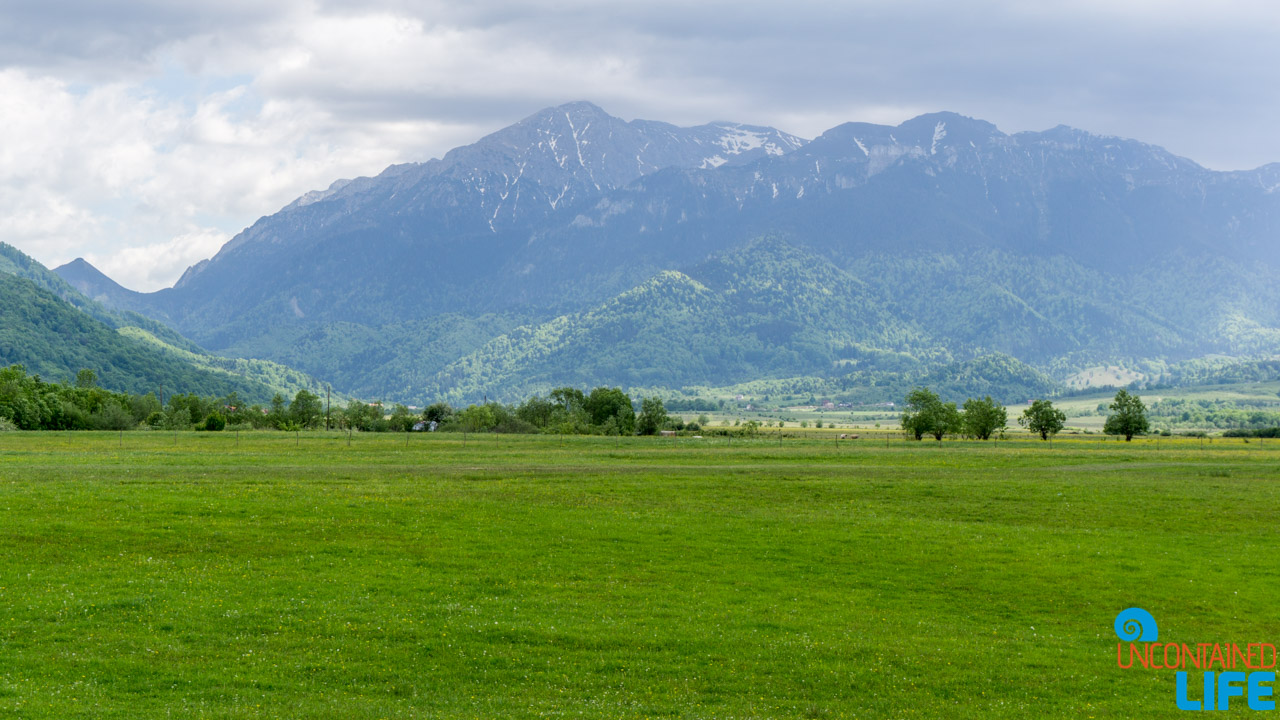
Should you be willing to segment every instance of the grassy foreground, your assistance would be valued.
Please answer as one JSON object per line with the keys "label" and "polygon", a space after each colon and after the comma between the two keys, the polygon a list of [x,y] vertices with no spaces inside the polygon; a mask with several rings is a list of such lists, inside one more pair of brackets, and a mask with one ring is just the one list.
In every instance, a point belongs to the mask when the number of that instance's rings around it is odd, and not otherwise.
{"label": "grassy foreground", "polygon": [[209,717],[392,718],[1156,717],[1176,714],[1172,671],[1116,668],[1115,614],[1135,604],[1152,612],[1168,642],[1280,642],[1279,442],[1101,442],[907,443],[898,438],[835,443],[832,438],[743,441],[471,436],[361,436],[261,434],[0,434],[0,717],[75,718]]}

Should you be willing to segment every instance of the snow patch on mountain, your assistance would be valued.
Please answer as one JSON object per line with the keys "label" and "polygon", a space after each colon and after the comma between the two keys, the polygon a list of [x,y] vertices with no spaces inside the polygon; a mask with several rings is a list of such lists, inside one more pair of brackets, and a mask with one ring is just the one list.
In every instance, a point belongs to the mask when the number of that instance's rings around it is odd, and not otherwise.
{"label": "snow patch on mountain", "polygon": [[284,208],[286,210],[294,208],[304,207],[330,198],[351,183],[352,179],[339,179],[331,184],[327,189],[321,190],[309,191]]}
{"label": "snow patch on mountain", "polygon": [[727,162],[729,158],[759,151],[768,156],[781,156],[802,146],[805,141],[770,128],[759,128],[730,123],[716,123],[712,127],[719,131],[719,135],[710,141],[723,152],[704,158],[700,166],[703,169],[719,167]]}

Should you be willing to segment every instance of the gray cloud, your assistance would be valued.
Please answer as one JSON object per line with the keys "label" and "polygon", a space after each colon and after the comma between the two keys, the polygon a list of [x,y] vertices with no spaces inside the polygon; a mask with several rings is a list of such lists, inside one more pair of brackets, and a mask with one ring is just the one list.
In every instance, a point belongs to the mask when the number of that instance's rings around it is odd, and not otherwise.
{"label": "gray cloud", "polygon": [[[94,252],[107,263],[163,255],[165,271],[137,272],[138,282],[153,286],[188,259],[181,238],[198,238],[201,248],[341,174],[377,172],[388,161],[426,160],[549,105],[586,98],[617,115],[691,124],[723,119],[774,126],[809,137],[847,120],[897,123],[923,111],[952,110],[994,122],[1006,131],[1044,129],[1061,123],[1150,142],[1217,169],[1244,168],[1280,160],[1280,138],[1269,121],[1280,108],[1272,88],[1280,86],[1280,12],[1267,2],[1229,2],[1076,0],[1070,3],[979,2],[729,2],[564,0],[557,2],[406,0],[262,0],[101,2],[74,0],[49,4],[9,3],[0,8],[0,84],[10,108],[0,108],[0,126],[14,154],[33,136],[41,157],[18,157],[0,170],[0,207],[25,220],[0,224],[11,240],[47,262]],[[115,237],[120,227],[144,227],[143,237]],[[98,121],[105,131],[81,130]]]}
{"label": "gray cloud", "polygon": [[[376,48],[349,48],[367,59],[369,67],[313,59],[312,71],[277,72],[261,80],[266,94],[312,101],[343,122],[417,118],[495,128],[543,105],[584,97],[622,114],[685,122],[727,119],[761,121],[882,108],[960,110],[1020,131],[1064,122],[1156,142],[1214,167],[1244,167],[1280,159],[1280,143],[1259,120],[1275,108],[1266,90],[1280,80],[1280,54],[1273,48],[1279,13],[1263,3],[1226,3],[1207,8],[1191,2],[1033,4],[1000,2],[797,2],[786,5],[734,2],[420,2],[389,0],[358,2],[172,2],[149,0],[108,6],[93,2],[10,8],[0,11],[0,61],[12,66],[71,68],[95,80],[115,72],[138,72],[160,55],[173,51],[197,72],[224,69],[253,73],[262,55],[300,43],[310,22],[321,16],[347,22],[379,14],[417,21],[424,37],[462,33],[471,51],[471,67],[451,67],[447,83],[432,75],[431,61],[413,65],[411,57],[390,58],[379,67]],[[549,74],[536,84],[502,87],[503,67],[483,63],[520,64],[519,56],[541,54]],[[599,63],[611,61],[626,69],[612,85],[598,77]],[[808,123],[792,131],[813,135],[824,127]]]}
{"label": "gray cloud", "polygon": [[90,0],[61,0],[55,3],[6,3],[0,10],[0,66],[20,67],[54,71],[93,81],[110,81],[124,75],[147,72],[157,53],[178,40],[207,32],[222,33],[248,32],[279,17],[290,4],[286,2],[276,4],[235,0],[213,3],[190,0],[143,0],[107,3]]}

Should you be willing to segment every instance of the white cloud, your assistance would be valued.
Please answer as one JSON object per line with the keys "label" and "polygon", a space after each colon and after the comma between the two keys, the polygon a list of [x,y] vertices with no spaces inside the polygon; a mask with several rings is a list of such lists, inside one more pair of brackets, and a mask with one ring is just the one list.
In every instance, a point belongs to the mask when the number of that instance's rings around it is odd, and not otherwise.
{"label": "white cloud", "polygon": [[0,73],[0,136],[13,139],[0,147],[0,239],[12,243],[51,267],[82,255],[127,287],[149,291],[172,284],[185,268],[175,258],[192,263],[212,254],[209,237],[227,238],[260,215],[273,212],[310,188],[324,187],[338,177],[374,173],[403,157],[398,144],[440,130],[441,124],[423,121],[360,128],[344,126],[305,100],[268,101],[246,111],[243,105],[254,89],[244,86],[204,96],[194,106],[149,94],[142,86],[106,85],[78,94],[66,83],[9,69]]}
{"label": "white cloud", "polygon": [[204,228],[177,236],[169,240],[141,246],[121,248],[107,254],[92,252],[84,256],[88,261],[108,276],[127,287],[155,289],[169,286],[188,267],[215,254],[231,237],[228,233],[212,228]]}
{"label": "white cloud", "polygon": [[1265,0],[1030,3],[995,0],[971,3],[798,0],[787,7],[739,0],[616,2],[606,1],[286,0],[266,4],[256,0],[143,0],[125,7],[70,0],[47,7],[11,2],[0,11],[0,236],[50,265],[84,255],[129,287],[152,290],[177,280],[182,263],[309,190],[326,187],[336,178],[375,173],[393,162],[425,160],[554,103],[586,98],[617,115],[693,124],[717,119],[769,125],[809,137],[848,120],[895,123],[922,112],[949,109],[993,121],[1009,132],[1063,124],[1154,142],[1213,167],[1248,167],[1280,159],[1280,139],[1268,124],[1278,107],[1266,89],[1280,84],[1280,8]]}

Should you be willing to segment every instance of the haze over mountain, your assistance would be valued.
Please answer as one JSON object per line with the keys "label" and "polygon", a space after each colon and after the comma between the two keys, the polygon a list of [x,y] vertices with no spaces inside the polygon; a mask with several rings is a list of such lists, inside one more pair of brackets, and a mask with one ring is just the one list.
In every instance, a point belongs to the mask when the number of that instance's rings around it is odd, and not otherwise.
{"label": "haze over mountain", "polygon": [[1217,173],[1151,145],[1065,128],[1007,136],[989,123],[949,113],[928,114],[895,126],[840,124],[809,143],[774,129],[719,123],[691,128],[615,118],[585,102],[545,110],[430,163],[392,166],[376,177],[341,181],[305,196],[234,237],[216,256],[189,269],[173,289],[132,294],[77,262],[57,270],[89,296],[163,320],[206,348],[225,354],[269,358],[299,367],[356,394],[406,400],[511,396],[565,383],[675,387],[803,376],[850,380],[868,372],[922,372],[995,354],[1061,378],[1092,363],[1167,363],[1211,354],[1270,355],[1280,351],[1280,164],[1245,172]]}

